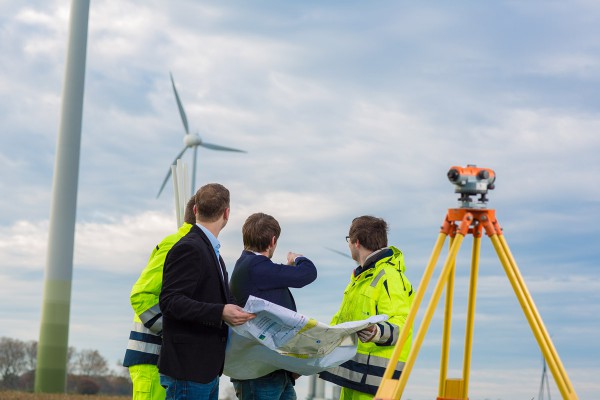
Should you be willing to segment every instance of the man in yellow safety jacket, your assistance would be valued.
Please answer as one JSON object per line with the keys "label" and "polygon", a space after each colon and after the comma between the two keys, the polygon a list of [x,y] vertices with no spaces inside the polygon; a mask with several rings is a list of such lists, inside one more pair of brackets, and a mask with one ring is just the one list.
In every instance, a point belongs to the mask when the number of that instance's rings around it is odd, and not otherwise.
{"label": "man in yellow safety jacket", "polygon": [[[406,269],[402,252],[396,248],[387,244],[388,225],[383,219],[370,216],[361,216],[353,220],[347,238],[352,257],[359,265],[353,272],[350,282],[346,288],[341,306],[331,321],[331,325],[366,319],[372,316],[384,314],[388,316],[387,320],[358,332],[359,341],[356,355],[349,361],[321,373],[319,377],[342,387],[340,400],[355,400],[372,399],[378,389],[383,375],[408,315],[414,294],[413,287],[404,274]],[[400,359],[396,366],[393,378],[398,380],[411,346],[412,328],[403,347]]]}
{"label": "man in yellow safety jacket", "polygon": [[168,252],[178,241],[190,231],[192,225],[196,223],[193,209],[195,202],[193,196],[187,203],[184,215],[184,222],[177,232],[166,237],[158,244],[152,252],[147,265],[132,288],[130,296],[130,300],[134,313],[134,321],[124,359],[123,366],[128,367],[133,385],[133,400],[164,400],[166,395],[165,389],[160,385],[159,376],[157,367],[158,357],[162,343],[162,314],[159,307],[159,296],[162,286],[162,278],[164,262]]}

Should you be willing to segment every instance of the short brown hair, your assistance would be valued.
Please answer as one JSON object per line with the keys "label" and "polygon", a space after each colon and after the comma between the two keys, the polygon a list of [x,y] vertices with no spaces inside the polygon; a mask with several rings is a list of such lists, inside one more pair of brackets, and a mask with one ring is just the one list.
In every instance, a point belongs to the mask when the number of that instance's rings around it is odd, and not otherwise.
{"label": "short brown hair", "polygon": [[193,225],[196,223],[196,220],[193,209],[195,204],[195,196],[192,196],[189,200],[186,206],[184,213],[184,222]]}
{"label": "short brown hair", "polygon": [[244,245],[244,249],[257,252],[262,252],[266,250],[270,244],[273,237],[277,240],[280,236],[281,230],[280,226],[276,219],[270,215],[262,213],[254,213],[247,218],[242,228],[243,241]]}
{"label": "short brown hair", "polygon": [[349,230],[349,240],[352,244],[358,240],[360,244],[367,249],[373,251],[386,247],[388,242],[387,239],[388,225],[384,219],[371,216],[360,216],[353,220]]}
{"label": "short brown hair", "polygon": [[211,183],[203,186],[195,193],[196,216],[199,221],[206,222],[213,222],[219,219],[230,205],[230,195],[229,190],[222,185],[217,183]]}

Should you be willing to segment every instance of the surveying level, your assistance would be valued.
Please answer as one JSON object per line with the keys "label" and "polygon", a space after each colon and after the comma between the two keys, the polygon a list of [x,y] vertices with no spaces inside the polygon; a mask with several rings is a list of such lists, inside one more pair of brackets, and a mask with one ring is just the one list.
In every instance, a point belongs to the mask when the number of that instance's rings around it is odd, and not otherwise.
{"label": "surveying level", "polygon": [[[451,167],[447,174],[449,179],[455,186],[455,192],[460,194],[461,207],[448,210],[432,253],[414,298],[413,303],[382,379],[381,384],[375,396],[376,400],[397,400],[401,397],[443,290],[446,289],[442,345],[441,346],[440,373],[437,400],[468,400],[473,331],[481,238],[484,232],[490,239],[510,283],[563,398],[571,400],[578,398],[527,288],[509,248],[495,214],[495,210],[485,208],[487,190],[494,189],[495,173],[490,169],[469,165],[465,167]],[[456,259],[464,237],[469,234],[473,235],[473,243],[464,346],[462,378],[447,378]],[[447,236],[450,236],[450,246],[448,254],[406,361],[400,379],[392,379],[393,374],[405,342],[411,329]],[[475,204],[469,198],[474,195],[480,195],[479,203]]]}
{"label": "surveying level", "polygon": [[[451,167],[447,174],[448,179],[455,185],[455,193],[460,193],[461,208],[485,208],[485,204],[488,200],[486,196],[488,190],[492,190],[496,187],[494,184],[496,176],[493,170],[485,168],[477,168],[476,165],[467,165],[467,167],[459,167],[455,166]],[[473,203],[470,196],[476,195],[480,194],[479,203]]]}

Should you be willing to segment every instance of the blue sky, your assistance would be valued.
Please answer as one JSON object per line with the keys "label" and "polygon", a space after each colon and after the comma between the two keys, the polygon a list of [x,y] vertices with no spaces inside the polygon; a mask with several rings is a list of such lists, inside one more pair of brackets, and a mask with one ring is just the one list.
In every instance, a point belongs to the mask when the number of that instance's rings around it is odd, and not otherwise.
{"label": "blue sky", "polygon": [[[232,191],[232,219],[221,235],[223,257],[231,268],[241,250],[241,226],[247,215],[261,210],[278,218],[284,230],[274,259],[283,261],[288,250],[304,253],[316,263],[320,276],[314,284],[294,292],[300,311],[327,323],[337,308],[354,264],[325,248],[348,251],[344,240],[352,217],[368,214],[384,217],[390,224],[390,242],[404,251],[409,279],[418,286],[447,209],[458,205],[445,173],[453,165],[477,164],[497,171],[497,188],[489,196],[512,252],[580,399],[593,398],[598,391],[600,314],[599,240],[600,200],[600,111],[600,5],[593,1],[404,2],[312,1],[297,2],[95,1],[91,3],[80,167],[70,335],[72,347],[97,349],[114,364],[122,357],[130,324],[129,291],[155,243],[176,229],[171,184],[159,199],[154,198],[173,158],[182,147],[183,129],[169,80],[172,71],[192,130],[208,142],[244,149],[247,155],[199,150],[197,184],[220,181]],[[0,117],[3,122],[0,143],[0,335],[37,341],[42,297],[53,170],[60,111],[70,1],[0,2]],[[532,398],[538,394],[542,356],[488,239],[482,242],[470,399]],[[435,397],[438,380],[441,313],[438,308],[404,395],[414,400]],[[467,237],[459,258],[450,369],[460,371],[471,239]],[[182,159],[191,165],[190,153]]]}

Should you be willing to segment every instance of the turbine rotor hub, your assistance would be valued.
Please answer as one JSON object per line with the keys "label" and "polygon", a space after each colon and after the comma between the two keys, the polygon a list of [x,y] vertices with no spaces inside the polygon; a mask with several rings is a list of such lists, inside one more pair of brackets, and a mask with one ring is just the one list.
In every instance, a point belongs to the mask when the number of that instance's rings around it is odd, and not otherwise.
{"label": "turbine rotor hub", "polygon": [[185,146],[190,147],[201,145],[202,141],[200,137],[197,133],[193,133],[195,134],[186,134],[184,137],[183,141]]}

